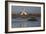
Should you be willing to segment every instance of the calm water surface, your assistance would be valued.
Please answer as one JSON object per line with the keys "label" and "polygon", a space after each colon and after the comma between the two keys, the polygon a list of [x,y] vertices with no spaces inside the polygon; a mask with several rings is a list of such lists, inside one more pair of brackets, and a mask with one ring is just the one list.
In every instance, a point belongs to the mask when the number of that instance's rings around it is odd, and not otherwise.
{"label": "calm water surface", "polygon": [[22,19],[24,18],[12,18],[12,28],[19,28],[30,27],[40,27],[41,23],[41,18],[40,17],[36,17],[37,21],[26,21],[30,18]]}

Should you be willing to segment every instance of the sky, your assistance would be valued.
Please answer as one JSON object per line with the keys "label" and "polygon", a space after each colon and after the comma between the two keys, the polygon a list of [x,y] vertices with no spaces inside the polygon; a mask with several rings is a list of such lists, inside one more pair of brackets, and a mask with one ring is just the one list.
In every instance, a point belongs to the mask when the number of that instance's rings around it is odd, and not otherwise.
{"label": "sky", "polygon": [[15,14],[16,12],[16,14],[21,12],[25,9],[26,12],[31,13],[41,13],[41,7],[37,7],[29,6],[12,6],[12,13]]}

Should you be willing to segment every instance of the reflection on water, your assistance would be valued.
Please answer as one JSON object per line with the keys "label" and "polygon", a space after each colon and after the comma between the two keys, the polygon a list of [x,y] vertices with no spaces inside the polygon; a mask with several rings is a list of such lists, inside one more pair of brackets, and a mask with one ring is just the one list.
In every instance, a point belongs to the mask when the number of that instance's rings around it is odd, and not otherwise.
{"label": "reflection on water", "polygon": [[27,21],[29,18],[24,19],[20,18],[12,18],[12,28],[18,28],[23,27],[21,28],[26,27],[40,27],[41,23],[41,19],[40,21],[41,18],[40,17],[36,17],[37,21]]}

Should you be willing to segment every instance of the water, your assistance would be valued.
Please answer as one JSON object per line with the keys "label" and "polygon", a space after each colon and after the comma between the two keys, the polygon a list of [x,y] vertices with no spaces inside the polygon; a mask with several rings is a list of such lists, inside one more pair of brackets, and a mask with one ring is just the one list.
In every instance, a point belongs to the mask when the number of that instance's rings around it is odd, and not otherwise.
{"label": "water", "polygon": [[29,18],[24,19],[20,18],[13,18],[12,21],[12,28],[19,28],[30,27],[40,27],[41,25],[41,18],[40,17],[36,17],[37,21],[27,21]]}

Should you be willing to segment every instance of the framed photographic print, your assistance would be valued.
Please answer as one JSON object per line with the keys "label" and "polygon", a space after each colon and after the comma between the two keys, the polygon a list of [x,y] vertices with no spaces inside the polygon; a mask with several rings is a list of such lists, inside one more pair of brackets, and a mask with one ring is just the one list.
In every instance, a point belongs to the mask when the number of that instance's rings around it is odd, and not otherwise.
{"label": "framed photographic print", "polygon": [[39,2],[30,2],[18,1],[5,1],[5,30],[6,34],[7,32],[11,33],[16,32],[31,32],[40,31],[44,31],[45,29],[45,3]]}

